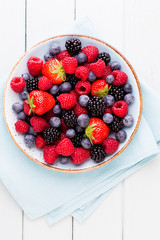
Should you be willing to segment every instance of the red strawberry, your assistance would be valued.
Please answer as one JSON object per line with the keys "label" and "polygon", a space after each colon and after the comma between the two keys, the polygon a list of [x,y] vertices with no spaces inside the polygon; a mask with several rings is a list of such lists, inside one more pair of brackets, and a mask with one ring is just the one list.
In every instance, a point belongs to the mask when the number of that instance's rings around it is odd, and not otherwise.
{"label": "red strawberry", "polygon": [[55,150],[56,148],[56,146],[54,145],[46,145],[43,150],[43,156],[46,163],[51,165],[52,164],[53,164],[58,157],[58,155]]}
{"label": "red strawberry", "polygon": [[39,79],[38,86],[39,90],[43,91],[47,91],[48,90],[52,87],[52,83],[50,79],[49,79],[44,76],[43,76]]}
{"label": "red strawberry", "polygon": [[60,138],[55,141],[54,140],[54,145],[58,146],[57,145],[65,138],[66,138],[66,135],[63,131],[61,134],[60,132]]}
{"label": "red strawberry", "polygon": [[77,101],[79,98],[79,94],[74,90],[72,90],[68,93],[74,95],[76,98]]}
{"label": "red strawberry", "polygon": [[87,94],[85,95],[89,94],[91,89],[91,85],[89,81],[84,81],[86,82],[80,81],[76,84],[75,89],[79,95],[80,95]]}
{"label": "red strawberry", "polygon": [[35,144],[37,148],[42,149],[43,149],[43,147],[47,144],[44,140],[44,138],[40,135],[38,135],[35,140]]}
{"label": "red strawberry", "polygon": [[75,72],[75,76],[83,81],[86,81],[88,77],[89,71],[87,67],[83,66],[80,66],[76,68]]}
{"label": "red strawberry", "polygon": [[18,93],[22,92],[25,87],[25,80],[21,77],[16,77],[12,78],[12,79],[10,83],[10,85],[13,91],[17,93]]}
{"label": "red strawberry", "polygon": [[105,70],[104,73],[101,78],[105,80],[106,80],[106,78],[107,76],[112,74],[112,70],[110,65],[106,65],[108,66],[105,66]]}
{"label": "red strawberry", "polygon": [[18,120],[15,124],[15,130],[19,133],[23,134],[28,132],[29,128],[29,126],[26,122],[22,120]]}
{"label": "red strawberry", "polygon": [[66,57],[71,57],[70,53],[66,50],[61,51],[57,56],[57,59],[60,60],[64,59]]}
{"label": "red strawberry", "polygon": [[106,149],[104,149],[106,153],[106,154],[110,155],[108,154],[112,154],[118,149],[119,143],[116,139],[112,138],[108,138],[104,140],[102,144],[102,146]]}
{"label": "red strawberry", "polygon": [[53,110],[51,110],[47,112],[42,116],[47,122],[53,117],[56,116],[53,112]]}
{"label": "red strawberry", "polygon": [[63,118],[61,118],[61,127],[60,125],[61,130],[65,133],[66,132],[68,128],[66,124],[64,122]]}
{"label": "red strawberry", "polygon": [[98,77],[102,77],[105,71],[105,64],[103,60],[99,59],[96,63],[91,63],[90,66],[90,70]]}
{"label": "red strawberry", "polygon": [[114,114],[119,117],[122,118],[127,115],[128,111],[128,106],[126,102],[122,100],[115,102],[112,107],[111,109]]}
{"label": "red strawberry", "polygon": [[30,106],[30,112],[32,112],[32,111],[38,115],[42,115],[52,109],[55,104],[55,100],[52,95],[46,92],[37,90],[33,90],[35,91],[30,92],[28,98],[28,100],[26,101]]}
{"label": "red strawberry", "polygon": [[127,74],[119,70],[114,70],[112,73],[113,77],[114,75],[114,80],[112,84],[117,86],[122,85],[123,85],[127,82],[128,78]]}
{"label": "red strawberry", "polygon": [[96,58],[98,56],[99,52],[98,48],[95,46],[87,46],[85,47],[81,50],[81,51],[85,53],[87,56],[87,60],[89,63],[93,62]]}
{"label": "red strawberry", "polygon": [[74,164],[78,165],[82,163],[87,160],[90,156],[90,150],[85,149],[82,147],[78,147],[80,148],[75,148],[75,150],[71,156],[71,160]]}
{"label": "red strawberry", "polygon": [[74,95],[67,93],[66,93],[59,95],[57,98],[57,99],[60,103],[62,109],[66,109],[67,110],[71,109],[76,103],[76,99]]}
{"label": "red strawberry", "polygon": [[105,97],[103,96],[107,95],[110,89],[109,85],[108,84],[105,80],[100,79],[98,80],[97,80],[92,83],[91,92],[92,96]]}
{"label": "red strawberry", "polygon": [[57,85],[62,83],[66,78],[66,74],[63,68],[62,63],[62,62],[56,59],[51,59],[45,63],[42,69],[42,74],[46,77],[51,80],[53,84],[57,84]]}
{"label": "red strawberry", "polygon": [[88,112],[87,109],[83,107],[77,102],[74,107],[73,109],[77,117],[82,114],[87,114],[88,116]]}
{"label": "red strawberry", "polygon": [[90,122],[88,126],[85,131],[86,136],[88,137],[93,144],[98,144],[102,142],[105,138],[107,138],[108,135],[110,130],[109,128],[101,119],[97,118],[92,118],[91,117]]}
{"label": "red strawberry", "polygon": [[26,99],[23,103],[23,109],[26,115],[30,115],[34,112],[32,112],[30,106],[27,102],[27,101]]}
{"label": "red strawberry", "polygon": [[64,140],[60,140],[62,141],[57,145],[56,150],[57,154],[64,156],[71,156],[69,155],[73,154],[74,150],[74,148],[73,144],[70,139],[66,138],[62,139]]}
{"label": "red strawberry", "polygon": [[78,65],[78,62],[76,58],[72,57],[67,57],[63,59],[62,62],[63,67],[66,73],[71,74],[73,74],[75,71]]}
{"label": "red strawberry", "polygon": [[32,126],[34,131],[37,132],[41,132],[45,130],[47,126],[47,122],[42,117],[34,116],[30,119],[31,126]]}
{"label": "red strawberry", "polygon": [[106,113],[108,113],[112,114],[112,112],[111,108],[107,107],[105,112],[104,111],[104,115]]}
{"label": "red strawberry", "polygon": [[39,75],[43,66],[43,60],[37,57],[30,57],[27,63],[27,65],[29,72],[32,76],[36,76]]}

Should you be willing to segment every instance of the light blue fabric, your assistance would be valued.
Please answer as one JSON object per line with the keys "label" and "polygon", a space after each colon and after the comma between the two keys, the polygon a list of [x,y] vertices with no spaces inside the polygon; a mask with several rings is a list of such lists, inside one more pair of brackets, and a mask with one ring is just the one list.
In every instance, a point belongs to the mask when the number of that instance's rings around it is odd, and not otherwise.
{"label": "light blue fabric", "polygon": [[[138,130],[134,138],[127,149],[117,158],[105,166],[93,171],[82,173],[77,173],[71,174],[52,171],[41,166],[40,166],[29,159],[20,151],[11,138],[5,124],[2,109],[2,97],[4,89],[4,85],[1,80],[0,91],[0,130],[1,134],[0,143],[0,178],[11,194],[29,218],[34,219],[43,216],[49,224],[53,224],[67,215],[71,214],[80,222],[87,218],[116,185],[125,178],[143,166],[158,154],[159,150],[157,143],[160,141],[160,97],[143,83],[141,83],[143,94],[143,116]],[[92,35],[89,29],[92,29],[89,21],[85,19],[76,25],[74,23],[74,29],[76,29],[76,33],[88,33],[88,35]],[[157,102],[156,108],[154,108],[153,102]]]}

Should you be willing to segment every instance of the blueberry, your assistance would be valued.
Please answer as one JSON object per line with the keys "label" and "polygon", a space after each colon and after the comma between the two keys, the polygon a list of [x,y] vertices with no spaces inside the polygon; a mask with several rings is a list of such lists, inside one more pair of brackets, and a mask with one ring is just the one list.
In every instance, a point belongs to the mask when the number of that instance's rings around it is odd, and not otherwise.
{"label": "blueberry", "polygon": [[130,83],[126,83],[124,86],[124,91],[127,93],[131,93],[132,91],[132,85]]}
{"label": "blueberry", "polygon": [[53,113],[56,114],[60,114],[61,113],[61,109],[60,105],[56,104],[53,108]]}
{"label": "blueberry", "polygon": [[133,103],[135,99],[133,95],[134,94],[129,93],[125,95],[124,99],[128,105]]}
{"label": "blueberry", "polygon": [[72,85],[68,82],[65,82],[61,84],[59,88],[59,91],[63,93],[67,93],[68,92],[72,89]]}
{"label": "blueberry", "polygon": [[86,128],[89,124],[90,119],[88,115],[86,114],[80,114],[82,115],[78,116],[77,121],[78,125],[83,128]]}
{"label": "blueberry", "polygon": [[125,141],[127,136],[126,132],[123,130],[121,130],[115,134],[116,139],[121,143]]}
{"label": "blueberry", "polygon": [[50,126],[57,128],[59,128],[61,124],[61,122],[60,118],[56,117],[52,117],[49,122],[50,124]]}
{"label": "blueberry", "polygon": [[87,107],[89,99],[89,96],[87,95],[81,95],[79,98],[79,104],[84,107]]}
{"label": "blueberry", "polygon": [[32,148],[35,144],[35,137],[33,135],[29,134],[27,134],[26,136],[25,134],[24,141],[27,146],[27,147]]}
{"label": "blueberry", "polygon": [[22,110],[19,114],[18,112],[17,119],[20,120],[25,120],[26,119],[26,115]]}
{"label": "blueberry", "polygon": [[84,128],[83,128],[78,125],[75,127],[76,132],[80,133],[84,133]]}
{"label": "blueberry", "polygon": [[44,60],[47,62],[49,60],[53,58],[53,57],[50,53],[46,53],[44,56]]}
{"label": "blueberry", "polygon": [[106,77],[106,81],[108,84],[112,84],[114,80],[114,79],[113,75],[109,75]]}
{"label": "blueberry", "polygon": [[28,134],[30,134],[34,136],[37,136],[39,134],[32,129],[34,128],[30,126],[29,129]]}
{"label": "blueberry", "polygon": [[49,91],[51,95],[56,95],[59,91],[59,86],[57,85],[53,85],[50,90],[51,91]]}
{"label": "blueberry", "polygon": [[68,129],[66,132],[66,136],[69,138],[73,138],[75,135],[75,130],[73,129]]}
{"label": "blueberry", "polygon": [[30,76],[29,73],[23,73],[22,76],[26,82],[27,81],[30,80]]}
{"label": "blueberry", "polygon": [[51,43],[49,50],[50,54],[53,56],[59,54],[61,50],[60,46],[56,43]]}
{"label": "blueberry", "polygon": [[95,81],[97,77],[96,76],[91,70],[88,75],[88,81],[91,82],[91,83]]}
{"label": "blueberry", "polygon": [[70,161],[70,157],[61,156],[60,155],[59,160],[61,164],[65,164],[69,162]]}
{"label": "blueberry", "polygon": [[109,123],[113,122],[113,115],[109,113],[107,113],[103,115],[103,121],[108,124],[111,124]]}
{"label": "blueberry", "polygon": [[115,70],[120,70],[121,68],[120,62],[119,64],[117,61],[114,61],[111,63],[111,67],[112,71]]}
{"label": "blueberry", "polygon": [[125,127],[131,127],[133,125],[134,121],[133,116],[130,114],[126,115],[123,119],[123,123]]}
{"label": "blueberry", "polygon": [[82,147],[86,149],[90,149],[91,147],[91,143],[89,139],[87,138],[83,138],[81,142]]}
{"label": "blueberry", "polygon": [[20,97],[23,101],[27,99],[28,97],[28,92],[25,90],[23,90],[19,95]]}
{"label": "blueberry", "polygon": [[106,103],[107,107],[110,107],[114,104],[115,100],[113,96],[111,95],[105,95],[103,98],[104,102]]}
{"label": "blueberry", "polygon": [[85,53],[81,52],[79,53],[78,54],[74,56],[77,60],[79,65],[85,63],[87,61],[87,57]]}
{"label": "blueberry", "polygon": [[17,102],[12,105],[12,109],[18,114],[19,113],[23,110],[23,104],[18,102]]}

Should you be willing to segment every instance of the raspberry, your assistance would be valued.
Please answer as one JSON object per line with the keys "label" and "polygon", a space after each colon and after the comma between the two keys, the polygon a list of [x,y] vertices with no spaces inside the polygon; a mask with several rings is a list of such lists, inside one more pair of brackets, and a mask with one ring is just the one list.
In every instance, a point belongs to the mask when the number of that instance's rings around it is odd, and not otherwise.
{"label": "raspberry", "polygon": [[46,145],[43,150],[43,156],[46,163],[51,165],[52,164],[53,164],[58,157],[58,155],[55,150],[56,148],[56,146],[54,145]]}
{"label": "raspberry", "polygon": [[34,131],[37,132],[41,132],[45,130],[47,126],[47,122],[42,117],[34,116],[33,116],[30,121],[31,125],[32,126]]}
{"label": "raspberry", "polygon": [[25,87],[25,80],[21,77],[14,77],[11,81],[10,85],[11,87],[14,92],[19,93],[23,91]]}
{"label": "raspberry", "polygon": [[25,100],[23,103],[23,109],[26,115],[31,115],[32,113],[31,109],[29,105]]}
{"label": "raspberry", "polygon": [[30,57],[27,63],[27,65],[29,72],[32,76],[36,76],[39,75],[43,66],[43,60],[37,57]]}
{"label": "raspberry", "polygon": [[127,82],[128,78],[127,74],[119,70],[116,70],[112,72],[113,77],[114,75],[114,80],[112,84],[116,86],[123,85]]}
{"label": "raspberry", "polygon": [[44,149],[42,148],[46,145],[46,141],[45,143],[44,138],[40,135],[38,135],[35,140],[35,144],[37,148],[42,149]]}
{"label": "raspberry", "polygon": [[112,112],[111,108],[107,107],[104,113],[105,115],[105,113],[109,113],[112,114]]}
{"label": "raspberry", "polygon": [[57,99],[60,103],[62,109],[64,109],[68,110],[72,108],[76,103],[76,99],[74,95],[66,93],[62,94],[57,97]]}
{"label": "raspberry", "polygon": [[64,69],[67,74],[73,74],[75,71],[78,65],[78,64],[77,60],[73,57],[67,57],[62,60],[62,65]]}
{"label": "raspberry", "polygon": [[95,46],[88,46],[84,47],[81,51],[85,53],[87,55],[87,59],[88,63],[89,63],[93,62],[96,58],[98,56],[99,52],[98,48]]}
{"label": "raspberry", "polygon": [[58,146],[57,145],[65,138],[66,138],[66,135],[63,131],[61,134],[60,132],[60,138],[55,141],[54,140],[54,145]]}
{"label": "raspberry", "polygon": [[87,114],[88,116],[88,112],[87,109],[83,107],[77,102],[74,107],[73,109],[77,117],[82,114]]}
{"label": "raspberry", "polygon": [[66,132],[68,128],[63,119],[62,117],[61,120],[61,127],[60,125],[61,130],[65,133]]}
{"label": "raspberry", "polygon": [[84,81],[86,82],[80,81],[76,84],[75,89],[79,95],[84,95],[85,93],[85,95],[89,94],[91,89],[91,85],[89,81]]}
{"label": "raspberry", "polygon": [[76,98],[77,101],[79,98],[79,94],[74,90],[72,90],[68,93],[74,95]]}
{"label": "raspberry", "polygon": [[71,160],[74,164],[78,165],[82,163],[87,160],[90,156],[90,150],[85,149],[82,147],[78,147],[80,148],[75,148],[75,151],[74,152],[71,156]]}
{"label": "raspberry", "polygon": [[43,76],[39,79],[38,86],[39,90],[43,91],[47,91],[48,90],[52,87],[52,83],[51,80],[50,80],[44,76]]}
{"label": "raspberry", "polygon": [[99,59],[96,63],[91,63],[90,66],[90,70],[98,77],[102,77],[105,71],[105,64],[103,60]]}
{"label": "raspberry", "polygon": [[114,114],[119,117],[122,118],[127,115],[128,111],[128,106],[126,102],[122,100],[115,102],[112,107],[111,109]]}
{"label": "raspberry", "polygon": [[53,112],[53,110],[51,110],[47,112],[43,115],[41,116],[48,122],[52,117],[56,116]]}
{"label": "raspberry", "polygon": [[22,134],[27,133],[29,129],[29,125],[24,121],[22,120],[18,120],[15,124],[15,128],[17,132]]}
{"label": "raspberry", "polygon": [[112,154],[118,149],[119,143],[116,139],[112,138],[108,138],[102,142],[102,145],[105,149],[105,153],[109,155],[110,154]]}
{"label": "raspberry", "polygon": [[63,156],[71,156],[69,155],[73,154],[74,150],[74,147],[70,139],[66,138],[62,139],[64,140],[60,140],[62,141],[57,145],[56,150],[57,154],[59,154]]}
{"label": "raspberry", "polygon": [[86,81],[88,77],[89,72],[88,68],[84,66],[79,66],[81,67],[77,67],[75,71],[75,76],[83,81]]}
{"label": "raspberry", "polygon": [[112,74],[112,70],[110,65],[106,65],[108,66],[105,66],[105,69],[103,74],[101,78],[105,80],[106,80],[106,77],[111,74]]}
{"label": "raspberry", "polygon": [[57,59],[60,60],[64,59],[66,57],[71,57],[71,54],[66,50],[61,51],[57,56]]}

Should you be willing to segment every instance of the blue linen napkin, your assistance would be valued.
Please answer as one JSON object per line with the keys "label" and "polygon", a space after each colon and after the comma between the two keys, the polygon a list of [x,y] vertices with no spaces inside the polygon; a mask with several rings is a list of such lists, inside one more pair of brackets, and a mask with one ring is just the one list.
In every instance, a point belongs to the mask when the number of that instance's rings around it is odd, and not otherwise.
{"label": "blue linen napkin", "polygon": [[[141,81],[141,85],[143,94],[143,116],[138,130],[134,138],[128,147],[121,155],[105,166],[89,172],[81,173],[62,173],[53,171],[40,166],[29,159],[20,151],[11,138],[5,124],[2,109],[2,99],[4,88],[3,82],[7,79],[2,79],[0,87],[0,130],[1,134],[0,143],[0,178],[11,194],[29,218],[34,219],[43,216],[50,225],[56,222],[69,214],[71,214],[80,222],[87,218],[116,185],[125,178],[143,166],[152,159],[160,152],[157,144],[160,140],[160,104],[157,104],[155,109],[152,102],[160,103],[160,97]],[[93,26],[86,18],[81,21],[73,25],[72,32],[93,35]],[[8,146],[10,151],[7,152]]]}

